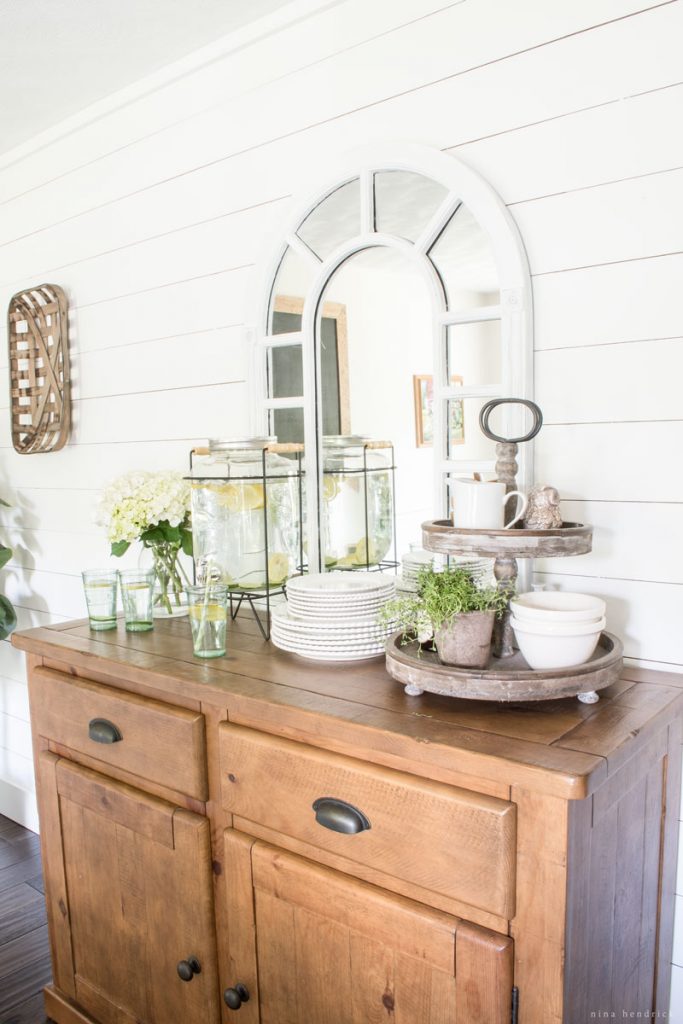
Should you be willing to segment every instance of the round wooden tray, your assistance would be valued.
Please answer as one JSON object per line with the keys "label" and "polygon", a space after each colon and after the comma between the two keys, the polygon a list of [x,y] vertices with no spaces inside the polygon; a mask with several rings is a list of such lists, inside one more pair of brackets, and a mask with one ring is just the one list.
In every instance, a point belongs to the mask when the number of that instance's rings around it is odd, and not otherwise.
{"label": "round wooden tray", "polygon": [[484,557],[521,558],[572,556],[591,552],[593,527],[567,522],[561,528],[544,530],[508,529],[461,529],[453,527],[448,519],[422,523],[423,545],[427,550],[449,555],[476,553]]}
{"label": "round wooden tray", "polygon": [[[619,638],[603,631],[592,659],[581,665],[563,669],[536,671],[532,670],[519,652],[503,660],[492,657],[487,669],[469,669],[443,665],[435,651],[424,648],[419,655],[417,641],[401,645],[402,632],[398,632],[387,641],[386,658],[387,670],[392,677],[403,683],[408,694],[418,696],[424,691],[442,695],[474,700],[490,700],[500,702],[519,702],[557,699],[595,693],[616,681],[621,675],[623,648]],[[587,701],[593,703],[597,696]]]}

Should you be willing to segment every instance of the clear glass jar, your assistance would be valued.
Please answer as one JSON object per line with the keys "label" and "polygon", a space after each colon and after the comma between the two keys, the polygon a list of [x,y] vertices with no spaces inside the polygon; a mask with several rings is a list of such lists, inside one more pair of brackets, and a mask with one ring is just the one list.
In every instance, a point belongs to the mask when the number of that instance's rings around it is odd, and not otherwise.
{"label": "clear glass jar", "polygon": [[301,524],[301,473],[299,460],[278,453],[278,447],[290,450],[301,446],[278,446],[275,437],[233,440],[213,440],[209,442],[209,455],[193,465],[191,479],[193,546],[197,579],[200,584],[207,581],[222,582],[234,590],[261,590],[281,587],[289,577],[299,571]]}
{"label": "clear glass jar", "polygon": [[393,447],[387,442],[373,442],[367,438],[355,436],[326,436],[323,440],[322,538],[326,569],[369,569],[384,565],[392,546],[394,530],[393,494]]}

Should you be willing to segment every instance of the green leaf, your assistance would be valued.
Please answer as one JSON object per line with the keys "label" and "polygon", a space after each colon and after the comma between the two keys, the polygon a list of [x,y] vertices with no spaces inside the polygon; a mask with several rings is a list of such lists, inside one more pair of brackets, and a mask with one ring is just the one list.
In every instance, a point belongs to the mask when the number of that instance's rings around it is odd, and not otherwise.
{"label": "green leaf", "polygon": [[165,534],[162,528],[158,526],[155,526],[143,532],[140,538],[147,547],[153,544],[164,543],[166,539]]}
{"label": "green leaf", "polygon": [[171,526],[167,523],[159,524],[164,533],[166,540],[171,543],[180,543],[181,537],[181,531],[179,526]]}
{"label": "green leaf", "polygon": [[0,544],[0,568],[5,566],[12,556],[12,549]]}
{"label": "green leaf", "polygon": [[7,507],[5,508],[10,508],[13,506],[12,505],[3,499],[0,498],[0,506]]}
{"label": "green leaf", "polygon": [[0,595],[0,640],[6,638],[12,631],[16,627],[17,619],[15,611],[10,601],[4,595]]}
{"label": "green leaf", "polygon": [[113,556],[120,557],[124,555],[130,547],[130,542],[124,541],[120,541],[111,544],[111,553]]}
{"label": "green leaf", "polygon": [[181,532],[182,548],[183,553],[190,557],[193,557],[193,540],[192,531],[183,528]]}

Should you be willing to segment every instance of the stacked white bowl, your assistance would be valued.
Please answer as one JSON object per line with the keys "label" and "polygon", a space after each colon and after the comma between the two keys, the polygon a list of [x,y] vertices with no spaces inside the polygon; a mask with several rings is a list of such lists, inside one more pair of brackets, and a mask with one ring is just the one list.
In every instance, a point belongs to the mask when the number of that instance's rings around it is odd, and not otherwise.
{"label": "stacked white bowl", "polygon": [[585,663],[592,657],[606,623],[605,613],[606,605],[602,599],[589,595],[558,591],[541,591],[518,595],[510,604],[512,613],[511,622],[520,651],[531,668],[535,670],[567,668]]}

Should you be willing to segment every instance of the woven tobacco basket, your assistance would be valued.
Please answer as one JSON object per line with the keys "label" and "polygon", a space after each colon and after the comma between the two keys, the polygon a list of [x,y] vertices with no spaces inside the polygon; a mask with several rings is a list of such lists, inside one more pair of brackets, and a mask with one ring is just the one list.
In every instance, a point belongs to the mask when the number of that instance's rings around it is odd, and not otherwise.
{"label": "woven tobacco basket", "polygon": [[71,424],[67,308],[66,296],[58,285],[44,284],[13,295],[10,301],[8,315],[11,421],[12,439],[15,450],[21,454],[42,453],[60,450],[68,440]]}

